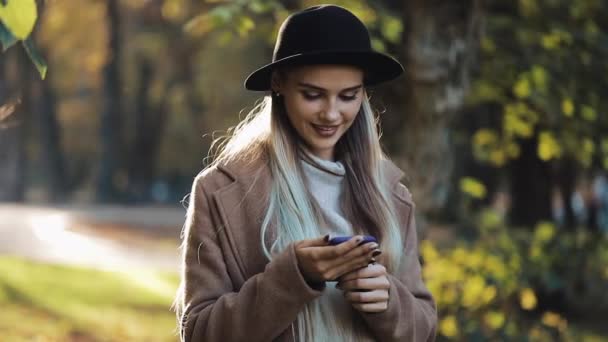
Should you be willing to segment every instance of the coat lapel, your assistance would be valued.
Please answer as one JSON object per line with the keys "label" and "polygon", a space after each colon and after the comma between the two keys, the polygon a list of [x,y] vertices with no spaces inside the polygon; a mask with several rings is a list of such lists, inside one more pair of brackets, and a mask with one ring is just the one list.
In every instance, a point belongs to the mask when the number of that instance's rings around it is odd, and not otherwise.
{"label": "coat lapel", "polygon": [[221,164],[217,168],[233,179],[231,184],[217,191],[214,196],[222,221],[230,248],[230,252],[233,256],[241,273],[238,277],[241,283],[250,277],[263,271],[268,259],[262,254],[260,238],[260,230],[266,211],[270,186],[270,171],[266,165],[242,165],[230,167]]}
{"label": "coat lapel", "polygon": [[[230,184],[214,192],[212,196],[218,209],[222,227],[224,227],[231,256],[226,255],[225,258],[232,258],[237,265],[240,274],[231,274],[232,278],[239,287],[248,278],[258,273],[263,272],[268,260],[264,255],[261,248],[260,230],[267,209],[269,193],[271,189],[271,181],[270,170],[266,159],[262,158],[260,162],[247,164],[238,162],[230,165],[218,165],[218,169],[225,174],[232,180]],[[396,202],[397,212],[403,213],[403,203],[412,203],[401,192],[396,191],[398,182],[403,176],[403,172],[391,161],[386,160],[383,164],[383,170],[385,178],[390,186],[394,195],[401,200]],[[276,224],[271,224],[267,241],[273,241],[276,233]],[[411,208],[407,208],[408,215]]]}

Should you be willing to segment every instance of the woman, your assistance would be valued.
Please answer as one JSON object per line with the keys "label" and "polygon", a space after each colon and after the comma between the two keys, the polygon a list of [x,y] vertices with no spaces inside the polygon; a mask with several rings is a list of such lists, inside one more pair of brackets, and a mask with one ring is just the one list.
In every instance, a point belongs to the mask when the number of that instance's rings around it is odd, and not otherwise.
{"label": "woman", "polygon": [[[212,163],[194,181],[183,236],[183,280],[176,301],[182,341],[425,341],[434,339],[437,319],[434,301],[421,279],[413,207],[410,193],[399,181],[403,173],[382,154],[374,117],[364,87],[394,79],[404,71],[401,65],[392,58],[371,50],[368,30],[352,13],[338,6],[322,5],[296,13],[287,18],[280,29],[272,62],[252,73],[245,82],[246,89],[271,93],[234,131]],[[330,235],[354,235],[350,240],[338,245],[328,244]],[[363,235],[373,235],[379,242],[360,244]]]}

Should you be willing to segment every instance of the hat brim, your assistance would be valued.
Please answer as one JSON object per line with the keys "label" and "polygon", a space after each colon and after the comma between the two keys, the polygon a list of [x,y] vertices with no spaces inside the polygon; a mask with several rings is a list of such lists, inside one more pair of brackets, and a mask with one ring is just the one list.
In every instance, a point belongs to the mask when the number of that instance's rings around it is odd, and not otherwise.
{"label": "hat brim", "polygon": [[334,51],[330,52],[324,51],[325,52],[298,54],[286,57],[264,66],[251,73],[247,78],[244,83],[246,89],[254,91],[267,91],[271,89],[271,76],[274,69],[283,66],[288,66],[325,64],[352,65],[361,68],[364,72],[364,86],[371,86],[391,80],[401,75],[404,71],[403,66],[395,59],[387,55],[373,51]]}

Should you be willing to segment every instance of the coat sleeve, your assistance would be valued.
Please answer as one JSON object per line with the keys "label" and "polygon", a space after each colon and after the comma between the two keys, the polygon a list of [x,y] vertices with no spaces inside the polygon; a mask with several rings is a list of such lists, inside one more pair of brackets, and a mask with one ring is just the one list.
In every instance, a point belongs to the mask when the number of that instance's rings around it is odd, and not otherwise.
{"label": "coat sleeve", "polygon": [[231,252],[222,249],[219,239],[221,228],[217,224],[219,217],[200,177],[194,182],[183,237],[183,283],[181,325],[181,341],[271,341],[287,329],[307,303],[321,295],[323,288],[317,289],[310,287],[299,270],[294,245],[290,245],[265,266],[264,271],[246,280],[239,290],[235,288],[227,271],[224,256]]}
{"label": "coat sleeve", "polygon": [[[423,283],[421,275],[421,267],[418,256],[418,244],[413,202],[411,200],[411,196],[405,185],[399,184],[397,191],[400,192],[400,197],[408,199],[407,203],[411,208],[405,233],[404,247],[405,251],[405,259],[398,277],[389,273],[388,278],[390,283],[388,307],[384,312],[372,313],[361,312],[361,314],[376,337],[380,341],[434,341],[436,335],[437,317],[435,302],[431,294]],[[405,213],[397,213],[403,215]]]}

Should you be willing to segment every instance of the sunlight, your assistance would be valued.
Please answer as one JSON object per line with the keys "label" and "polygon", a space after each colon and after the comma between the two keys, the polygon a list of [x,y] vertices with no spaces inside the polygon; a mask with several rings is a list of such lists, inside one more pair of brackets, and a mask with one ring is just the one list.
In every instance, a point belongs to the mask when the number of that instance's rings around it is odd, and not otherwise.
{"label": "sunlight", "polygon": [[[108,251],[98,239],[90,238],[67,229],[70,225],[71,221],[66,214],[60,213],[42,213],[38,214],[33,214],[28,218],[28,222],[32,229],[35,235],[40,241],[45,243],[44,252],[47,256],[60,261],[74,264],[85,263],[92,263],[102,264],[106,266],[112,266],[108,256]],[[110,268],[118,268],[114,265]]]}
{"label": "sunlight", "polygon": [[124,276],[128,279],[130,283],[134,284],[140,287],[151,291],[159,295],[171,298],[175,295],[176,291],[175,285],[168,281],[162,278],[157,272],[143,270],[139,270],[135,271],[123,272]]}

